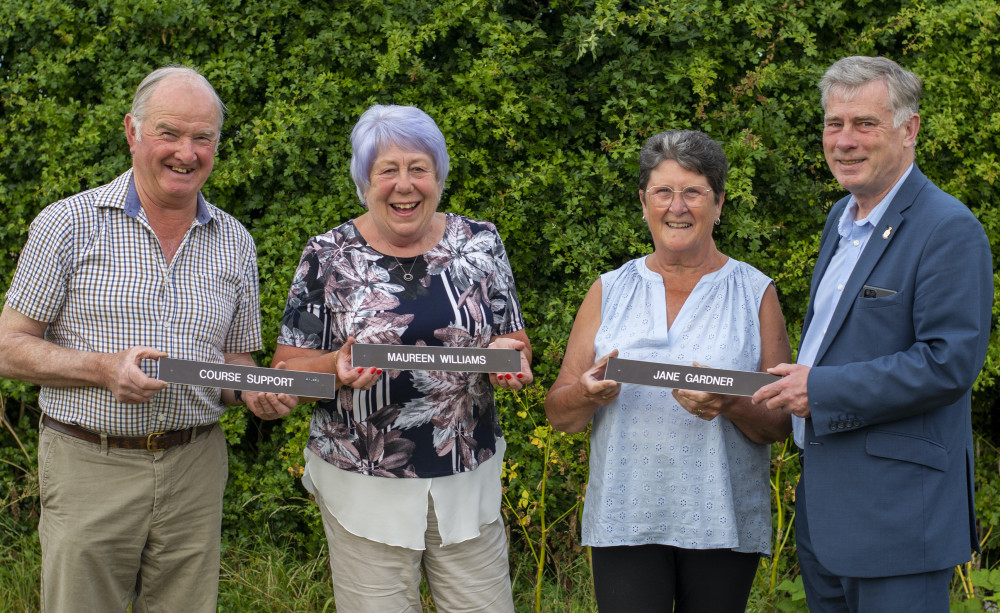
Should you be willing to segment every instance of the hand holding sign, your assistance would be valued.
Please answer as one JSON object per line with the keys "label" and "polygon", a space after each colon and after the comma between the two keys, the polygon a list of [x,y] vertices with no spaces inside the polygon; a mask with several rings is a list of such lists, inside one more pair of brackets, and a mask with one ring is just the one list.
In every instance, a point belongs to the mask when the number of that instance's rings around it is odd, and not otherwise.
{"label": "hand holding sign", "polygon": [[148,347],[138,346],[112,354],[104,354],[107,361],[105,370],[106,376],[106,386],[112,393],[118,401],[127,404],[136,404],[148,402],[155,393],[166,387],[166,383],[150,377],[140,368],[140,361],[147,359],[157,360],[168,355],[160,350]]}
{"label": "hand holding sign", "polygon": [[580,384],[583,389],[585,399],[595,403],[599,406],[613,401],[620,392],[621,384],[612,379],[607,379],[607,368],[610,360],[617,357],[619,351],[615,349],[608,354],[597,360],[592,367],[583,373],[580,378]]}
{"label": "hand holding sign", "polygon": [[[265,420],[271,420],[280,418],[289,414],[300,401],[297,395],[282,393],[246,392],[243,396],[247,408],[259,418]],[[277,370],[286,370],[285,363],[281,362],[271,366]]]}
{"label": "hand holding sign", "polygon": [[354,351],[356,340],[353,336],[348,336],[343,346],[337,351],[336,360],[336,372],[339,382],[343,385],[358,389],[366,390],[371,388],[382,373],[382,369],[373,366],[365,367],[354,365]]}
{"label": "hand holding sign", "polygon": [[[674,388],[671,394],[683,408],[698,418],[710,421],[723,412],[727,402],[732,402],[735,397],[711,392],[679,389]],[[694,361],[694,367],[708,368]]]}
{"label": "hand holding sign", "polygon": [[518,351],[520,356],[520,371],[514,372],[489,373],[490,382],[495,386],[508,388],[516,391],[533,382],[533,374],[530,367],[530,361],[525,352],[527,346],[524,340],[501,336],[494,339],[487,349],[512,349]]}

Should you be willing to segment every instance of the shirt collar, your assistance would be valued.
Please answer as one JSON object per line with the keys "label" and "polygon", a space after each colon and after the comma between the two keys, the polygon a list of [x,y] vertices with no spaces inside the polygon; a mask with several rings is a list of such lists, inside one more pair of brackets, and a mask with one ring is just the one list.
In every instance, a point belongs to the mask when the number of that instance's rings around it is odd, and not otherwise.
{"label": "shirt collar", "polygon": [[[124,211],[129,217],[136,218],[141,208],[141,202],[137,193],[134,177],[130,177],[129,185],[124,204]],[[197,207],[196,220],[200,225],[204,225],[211,221],[213,217],[200,190],[197,195]]]}
{"label": "shirt collar", "polygon": [[838,229],[839,235],[845,238],[851,237],[853,226],[861,227],[870,224],[872,229],[877,227],[887,208],[915,166],[912,163],[877,206],[862,220],[857,220],[856,215],[859,207],[855,198],[852,194],[839,222]]}

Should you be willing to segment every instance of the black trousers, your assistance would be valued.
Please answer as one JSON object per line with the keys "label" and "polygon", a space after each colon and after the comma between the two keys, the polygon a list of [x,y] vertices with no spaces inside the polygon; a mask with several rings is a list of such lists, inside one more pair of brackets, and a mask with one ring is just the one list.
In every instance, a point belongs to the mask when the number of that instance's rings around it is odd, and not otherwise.
{"label": "black trousers", "polygon": [[640,546],[591,547],[597,604],[599,613],[744,613],[760,558],[759,553],[741,553],[726,549],[695,550],[663,545],[644,545]]}

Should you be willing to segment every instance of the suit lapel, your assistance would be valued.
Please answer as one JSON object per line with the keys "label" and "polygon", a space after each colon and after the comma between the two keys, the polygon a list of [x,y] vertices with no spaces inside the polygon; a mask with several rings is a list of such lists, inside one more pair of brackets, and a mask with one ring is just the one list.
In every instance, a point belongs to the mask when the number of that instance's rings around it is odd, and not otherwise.
{"label": "suit lapel", "polygon": [[[911,206],[917,196],[928,180],[915,166],[893,199],[868,241],[845,286],[818,351],[814,363],[819,364],[826,351],[839,331],[868,278],[885,251],[896,236],[905,220],[904,211]],[[826,263],[828,264],[834,250],[830,248]],[[839,241],[831,237],[830,243],[835,247]],[[814,287],[810,293],[816,292]]]}

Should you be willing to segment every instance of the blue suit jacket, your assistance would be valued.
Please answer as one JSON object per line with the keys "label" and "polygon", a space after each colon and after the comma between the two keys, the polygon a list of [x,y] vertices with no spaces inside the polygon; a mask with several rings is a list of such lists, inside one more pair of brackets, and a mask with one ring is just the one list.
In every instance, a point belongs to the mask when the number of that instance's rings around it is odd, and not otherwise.
{"label": "blue suit jacket", "polygon": [[[967,561],[976,547],[970,390],[982,367],[988,345],[993,291],[990,247],[982,227],[966,206],[941,190],[914,168],[889,206],[872,235],[846,285],[808,377],[808,394],[811,416],[806,422],[804,474],[805,500],[798,513],[806,513],[813,547],[820,563],[838,575],[858,577],[890,576],[938,570]],[[824,228],[811,291],[812,298],[838,243],[837,225],[848,198],[836,203]],[[895,292],[873,298],[870,286]],[[803,336],[814,314],[811,303],[806,315]]]}

